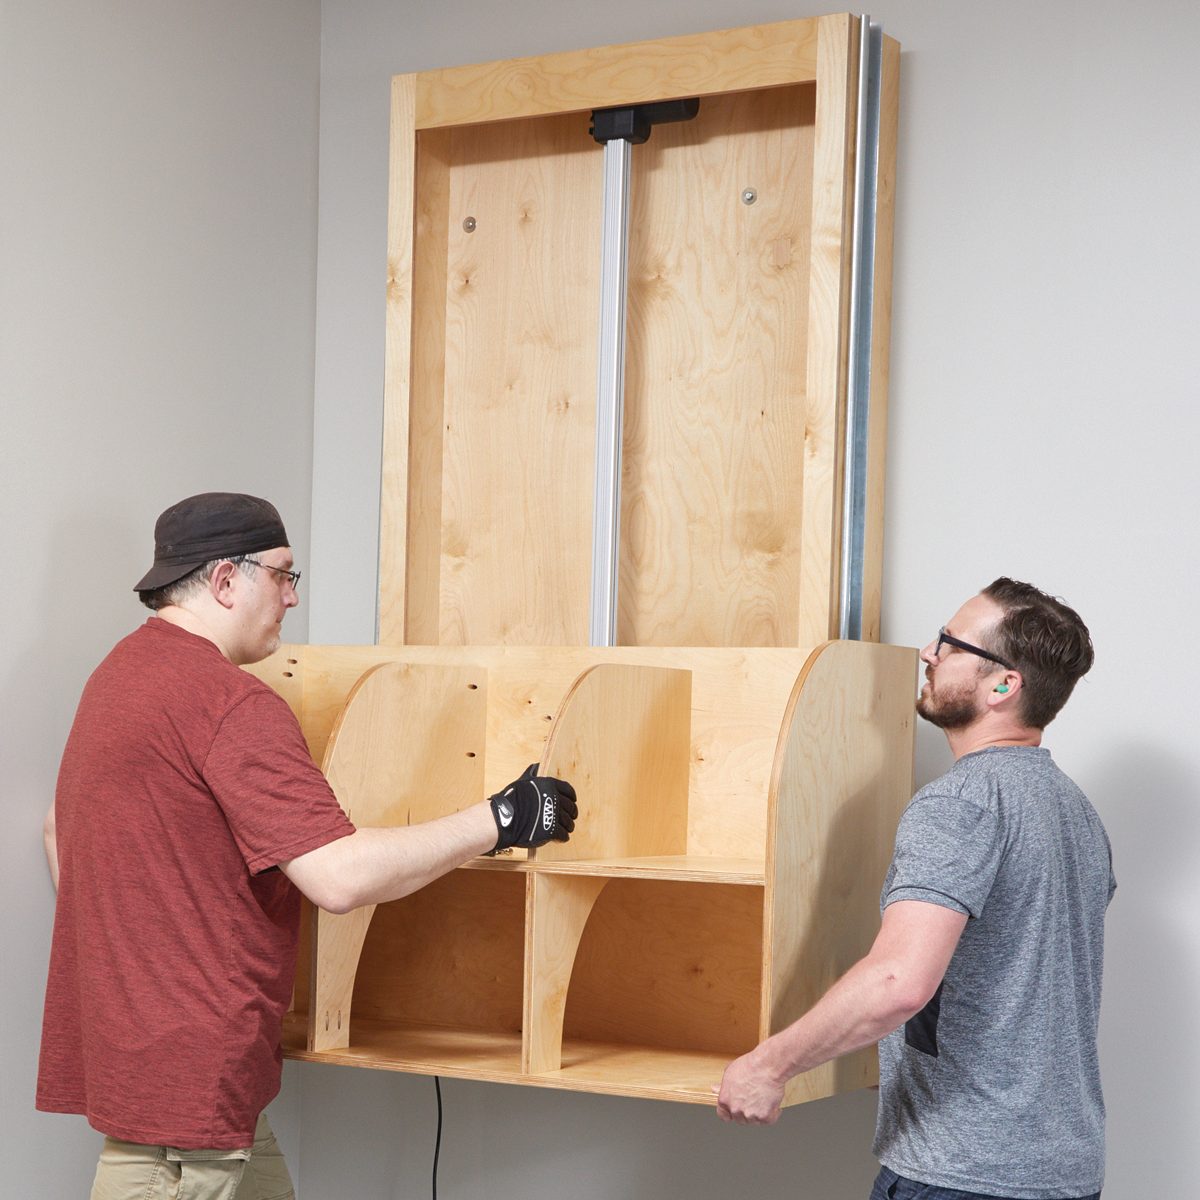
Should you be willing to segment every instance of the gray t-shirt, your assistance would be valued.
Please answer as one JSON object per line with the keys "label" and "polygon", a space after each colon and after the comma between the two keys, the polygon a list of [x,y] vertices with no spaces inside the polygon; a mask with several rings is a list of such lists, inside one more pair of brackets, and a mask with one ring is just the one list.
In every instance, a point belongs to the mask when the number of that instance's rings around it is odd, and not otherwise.
{"label": "gray t-shirt", "polygon": [[994,747],[962,757],[947,774],[918,791],[902,816],[880,904],[917,899],[969,914],[941,987],[926,1009],[880,1043],[881,1088],[874,1153],[892,1171],[928,1184],[1029,1200],[1086,1196],[1102,1188],[1104,1163],[1104,1110],[1096,1043],[1101,988],[1104,915],[1115,887],[1108,838],[1094,807],[1041,747]]}

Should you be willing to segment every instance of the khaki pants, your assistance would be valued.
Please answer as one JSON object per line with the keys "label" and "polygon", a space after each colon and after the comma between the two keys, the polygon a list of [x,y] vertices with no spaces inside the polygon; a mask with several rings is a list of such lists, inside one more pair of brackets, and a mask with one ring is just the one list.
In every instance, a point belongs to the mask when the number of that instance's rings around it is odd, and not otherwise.
{"label": "khaki pants", "polygon": [[139,1144],[105,1138],[90,1200],[294,1200],[294,1192],[287,1166],[264,1114],[258,1120],[253,1147],[231,1150],[178,1150],[170,1147]]}

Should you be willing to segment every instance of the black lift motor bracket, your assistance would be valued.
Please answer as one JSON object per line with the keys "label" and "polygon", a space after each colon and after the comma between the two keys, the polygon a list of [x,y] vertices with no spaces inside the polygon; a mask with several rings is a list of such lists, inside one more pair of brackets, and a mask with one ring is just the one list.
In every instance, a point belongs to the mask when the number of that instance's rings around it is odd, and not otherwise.
{"label": "black lift motor bracket", "polygon": [[591,121],[590,132],[595,141],[601,144],[620,139],[636,145],[645,143],[649,139],[653,125],[691,120],[698,114],[700,98],[691,98],[657,102],[646,104],[593,110]]}

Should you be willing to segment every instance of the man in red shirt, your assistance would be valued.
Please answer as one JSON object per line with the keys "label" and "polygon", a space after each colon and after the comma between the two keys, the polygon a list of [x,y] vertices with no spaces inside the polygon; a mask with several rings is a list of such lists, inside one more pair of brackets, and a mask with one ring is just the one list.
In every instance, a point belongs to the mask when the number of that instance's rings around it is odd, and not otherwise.
{"label": "man in red shirt", "polygon": [[293,988],[301,895],[335,913],[403,897],[481,852],[568,839],[577,809],[570,784],[528,773],[495,797],[438,820],[403,828],[354,829],[309,754],[296,719],[277,693],[240,668],[277,650],[285,612],[299,603],[292,552],[279,513],[265,500],[239,494],[205,493],[168,508],[155,525],[155,564],[134,589],[156,615],[119,643],[89,678],[67,743],[46,828],[47,857],[59,891],[44,1020],[36,1105],[46,1111],[84,1114],[105,1139],[92,1200],[185,1195],[203,1200],[228,1200],[238,1191],[266,1200],[291,1198],[292,1185],[262,1110],[280,1089],[280,1030]]}

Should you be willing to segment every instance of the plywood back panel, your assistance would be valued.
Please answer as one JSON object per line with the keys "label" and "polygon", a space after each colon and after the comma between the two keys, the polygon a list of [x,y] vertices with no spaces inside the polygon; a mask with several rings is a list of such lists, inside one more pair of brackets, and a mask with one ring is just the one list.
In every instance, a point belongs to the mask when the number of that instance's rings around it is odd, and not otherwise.
{"label": "plywood back panel", "polygon": [[[842,15],[621,47],[398,77],[394,85],[389,257],[388,356],[379,638],[392,643],[463,645],[577,645],[587,642],[595,431],[594,414],[603,153],[587,134],[590,108],[680,96],[702,98],[695,121],[657,127],[648,143],[634,148],[618,642],[633,645],[809,646],[835,633],[846,346],[856,20]],[[866,626],[876,630],[879,537],[871,535]]]}
{"label": "plywood back panel", "polygon": [[726,1051],[732,1056],[750,1050],[756,1042],[762,925],[762,892],[756,887],[612,879],[598,897],[583,932],[572,971],[563,1027],[563,1038],[695,1050]]}
{"label": "plywood back panel", "polygon": [[694,121],[657,128],[647,144],[634,149],[618,642],[637,645],[795,645],[797,640],[805,432],[808,416],[804,384],[815,90],[812,84],[705,98]]}
{"label": "plywood back panel", "polygon": [[524,969],[525,881],[521,876],[459,870],[398,901],[378,906],[362,950],[353,994],[352,1039],[355,1019],[472,1029],[520,1031]]}

